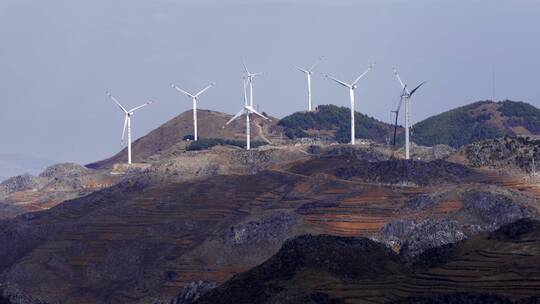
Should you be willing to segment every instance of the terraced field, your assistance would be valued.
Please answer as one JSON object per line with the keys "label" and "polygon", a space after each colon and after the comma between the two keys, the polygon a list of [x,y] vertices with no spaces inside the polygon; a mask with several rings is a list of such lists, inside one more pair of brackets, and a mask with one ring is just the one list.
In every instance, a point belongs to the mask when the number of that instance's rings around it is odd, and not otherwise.
{"label": "terraced field", "polygon": [[[231,173],[222,167],[217,171],[230,173],[211,177],[201,174],[194,165],[200,162],[204,168],[215,166],[205,161],[204,153],[189,155],[190,174],[197,177],[183,182],[184,166],[167,159],[158,165],[157,169],[78,199],[66,202],[48,210],[0,222],[0,242],[7,245],[0,248],[0,289],[9,295],[16,292],[49,302],[79,303],[169,303],[191,282],[202,280],[220,283],[265,261],[278,251],[286,240],[304,234],[329,234],[346,237],[372,236],[392,220],[452,217],[466,224],[472,215],[462,212],[464,190],[475,185],[498,184],[492,191],[516,185],[501,177],[478,171],[470,172],[456,165],[452,178],[431,178],[428,183],[418,183],[417,176],[404,171],[396,175],[404,182],[394,183],[390,180],[367,179],[360,173],[340,175],[341,170],[357,163],[363,166],[366,159],[373,163],[369,167],[374,176],[395,165],[380,155],[326,153],[289,157],[290,163],[274,162],[271,151],[245,152],[233,150],[230,155],[220,151],[224,162],[243,161],[242,174]],[[353,301],[381,297],[376,288],[362,295],[355,291],[359,286],[341,281],[339,287]],[[369,278],[361,283],[395,287],[395,294],[410,288],[421,288],[423,283],[406,283],[400,278],[382,282]],[[444,193],[428,207],[406,212],[404,207],[421,194],[432,195]],[[402,170],[437,170],[437,165],[446,170],[451,167],[447,163],[407,164],[397,161],[396,166]],[[528,204],[535,204],[537,192],[532,192],[524,184],[516,188],[528,196]],[[316,290],[324,290],[325,286],[335,286],[335,278],[320,278]],[[385,299],[398,298],[385,291]],[[426,272],[425,277],[436,276],[437,272]],[[259,159],[264,160],[265,164],[251,163]]]}
{"label": "terraced field", "polygon": [[[400,257],[376,243],[365,239],[324,236],[315,237],[305,236],[290,241],[273,257],[258,267],[239,275],[201,298],[196,304],[215,303],[290,303],[310,303],[315,299],[325,299],[329,303],[397,303],[412,298],[428,299],[442,295],[485,294],[515,301],[540,296],[540,221],[522,220],[504,227],[493,233],[477,236],[458,244],[429,251],[422,255],[414,265],[407,265],[400,261]],[[251,286],[247,291],[241,286]]]}

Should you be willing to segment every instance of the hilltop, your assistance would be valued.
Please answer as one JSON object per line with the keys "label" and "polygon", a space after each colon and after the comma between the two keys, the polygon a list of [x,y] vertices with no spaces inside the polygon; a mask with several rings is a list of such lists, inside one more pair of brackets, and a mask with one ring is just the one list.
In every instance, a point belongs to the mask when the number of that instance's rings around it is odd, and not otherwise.
{"label": "hilltop", "polygon": [[119,176],[114,176],[107,172],[94,170],[72,163],[65,163],[49,166],[38,175],[26,174],[18,175],[7,179],[0,183],[0,219],[14,217],[17,215],[29,212],[48,209],[66,200],[77,198],[91,193],[97,190],[111,186],[119,180]]}
{"label": "hilltop", "polygon": [[[482,101],[451,110],[429,118],[413,126],[411,140],[421,146],[447,145],[456,148],[484,139],[490,139],[505,136],[528,135],[540,135],[540,109],[523,102],[505,101],[501,102]],[[252,119],[252,141],[257,145],[279,141],[283,144],[287,139],[293,143],[304,138],[320,139],[324,141],[345,143],[350,140],[350,112],[349,108],[332,105],[322,105],[312,112],[296,112],[280,120],[273,118],[264,121],[256,117]],[[132,143],[134,162],[146,162],[154,156],[158,158],[176,145],[190,146],[186,139],[193,134],[192,111],[186,111]],[[199,130],[200,138],[208,141],[199,143],[200,147],[195,149],[205,148],[220,143],[241,146],[245,139],[245,122],[241,119],[235,121],[225,128],[222,127],[232,116],[224,113],[207,110],[198,110]],[[370,140],[376,143],[389,143],[393,136],[394,126],[356,111],[356,133],[358,137]],[[117,154],[107,159],[88,164],[88,168],[99,169],[112,168],[115,163],[125,163],[127,159],[126,147]],[[397,126],[398,143],[403,144],[403,127]]]}
{"label": "hilltop", "polygon": [[55,161],[39,158],[31,155],[10,153],[12,154],[0,153],[0,182],[8,178],[16,175],[25,174],[37,174],[48,166],[56,163]]}
{"label": "hilltop", "polygon": [[446,144],[455,148],[484,139],[490,139],[505,136],[528,135],[540,135],[540,109],[537,108],[527,103],[506,100],[501,102],[485,101],[480,101],[433,116],[415,124],[413,128],[412,140],[418,144],[428,146],[432,146],[438,144]]}
{"label": "hilltop", "polygon": [[[314,112],[297,112],[285,117],[279,121],[278,125],[284,127],[284,134],[291,139],[306,137],[327,137],[342,143],[350,142],[350,109],[345,107],[340,107],[333,105],[319,105]],[[393,126],[377,120],[359,112],[355,112],[355,117],[356,133],[358,137],[372,140],[379,143],[385,143],[393,134],[394,127]],[[399,130],[401,133],[402,129],[400,126]]]}
{"label": "hilltop", "polygon": [[[480,101],[433,116],[415,124],[412,129],[411,140],[419,145],[432,147],[439,144],[443,144],[455,148],[484,139],[491,139],[505,136],[528,135],[540,135],[540,109],[524,102],[518,102],[506,100],[500,102]],[[350,112],[349,108],[330,105],[321,105],[313,112],[297,112],[285,117],[279,121],[278,125],[284,128],[284,134],[291,139],[296,139],[304,137],[313,137],[324,138],[344,143],[350,141]],[[368,139],[378,143],[385,143],[393,137],[394,126],[380,121],[361,113],[355,112],[357,137]],[[398,142],[400,146],[404,141],[404,129],[399,125],[397,130]]]}
{"label": "hilltop", "polygon": [[[173,118],[144,136],[136,140],[132,144],[133,162],[143,162],[152,156],[164,152],[178,143],[185,142],[185,138],[189,136],[193,136],[193,120],[192,111],[188,110]],[[228,114],[209,110],[198,109],[198,133],[200,138],[215,138],[233,140],[245,141],[245,120],[239,119],[234,121],[225,128],[223,128],[224,124],[233,116]],[[252,141],[264,141],[272,136],[273,128],[277,121],[275,118],[267,120],[252,116],[251,125],[251,137]],[[95,169],[111,168],[114,164],[127,162],[127,148],[125,148],[110,158],[86,165],[87,167]]]}

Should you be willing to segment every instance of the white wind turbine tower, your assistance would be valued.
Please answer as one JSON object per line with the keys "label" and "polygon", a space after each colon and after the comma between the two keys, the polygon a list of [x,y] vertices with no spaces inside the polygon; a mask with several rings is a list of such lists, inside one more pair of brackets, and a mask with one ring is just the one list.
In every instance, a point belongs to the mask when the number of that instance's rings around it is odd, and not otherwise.
{"label": "white wind turbine tower", "polygon": [[171,84],[171,87],[184,94],[192,98],[193,108],[193,113],[194,133],[194,140],[196,141],[198,140],[197,119],[197,109],[196,111],[197,105],[198,97],[203,93],[210,88],[216,84],[212,83],[194,95],[187,92],[181,89],[173,84]]}
{"label": "white wind turbine tower", "polygon": [[351,122],[351,144],[355,144],[355,103],[354,91],[357,87],[358,82],[374,67],[375,63],[374,63],[369,66],[367,70],[355,79],[352,84],[349,84],[342,81],[326,74],[322,74],[326,77],[331,79],[337,83],[348,88],[349,89],[350,97]]}
{"label": "white wind turbine tower", "polygon": [[132,164],[131,149],[131,144],[132,140],[131,133],[131,117],[136,110],[137,110],[153,103],[153,101],[150,101],[142,105],[136,107],[130,110],[126,110],[119,102],[117,99],[108,92],[106,92],[107,96],[109,96],[119,107],[125,114],[125,118],[122,135],[122,144],[124,141],[126,130],[127,127],[128,145],[127,143],[128,151],[128,164]]}
{"label": "white wind turbine tower", "polygon": [[245,77],[245,82],[248,82],[243,86],[245,87],[244,91],[246,90],[246,86],[248,87],[249,91],[249,105],[252,109],[253,107],[253,79],[258,76],[262,75],[264,73],[250,73],[245,63],[246,62],[243,62],[243,66],[245,71],[244,79]]}
{"label": "white wind turbine tower", "polygon": [[250,150],[250,114],[255,114],[263,118],[264,119],[269,119],[263,115],[259,113],[248,104],[247,96],[246,94],[247,82],[249,81],[246,77],[244,80],[244,91],[243,95],[244,99],[244,108],[242,109],[227,122],[223,127],[223,128],[242,115],[246,115],[246,150]]}
{"label": "white wind turbine tower", "polygon": [[314,69],[320,62],[320,61],[324,58],[320,57],[317,62],[308,69],[304,69],[298,66],[294,67],[305,74],[306,74],[307,80],[307,85],[308,103],[308,111],[312,111],[312,102],[311,83],[311,78],[312,72]]}
{"label": "white wind turbine tower", "polygon": [[401,96],[400,101],[396,110],[397,111],[392,111],[396,115],[395,119],[394,136],[394,145],[395,145],[397,125],[398,116],[399,114],[399,110],[404,99],[405,101],[405,147],[406,159],[410,159],[410,101],[412,96],[422,85],[426,83],[426,81],[421,83],[411,91],[409,91],[406,84],[404,84],[399,75],[396,68],[394,68],[394,73],[402,88],[402,92]]}

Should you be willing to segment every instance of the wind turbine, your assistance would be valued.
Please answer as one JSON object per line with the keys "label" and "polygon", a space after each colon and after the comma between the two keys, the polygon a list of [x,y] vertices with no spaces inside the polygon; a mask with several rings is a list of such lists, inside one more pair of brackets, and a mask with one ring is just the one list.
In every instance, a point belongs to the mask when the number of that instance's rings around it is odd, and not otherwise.
{"label": "wind turbine", "polygon": [[198,98],[200,95],[210,88],[216,84],[212,83],[194,95],[187,92],[181,89],[173,84],[171,84],[171,87],[184,94],[192,98],[193,108],[193,113],[194,133],[194,140],[196,141],[198,140],[197,123],[197,110],[196,110]]}
{"label": "wind turbine", "polygon": [[298,66],[295,66],[295,68],[302,72],[306,74],[307,79],[307,83],[308,105],[308,111],[312,111],[312,102],[311,83],[311,78],[312,72],[314,69],[320,62],[323,58],[324,57],[320,57],[317,62],[308,69],[305,69]]}
{"label": "wind turbine", "polygon": [[395,111],[391,111],[395,113],[394,140],[394,147],[396,143],[397,122],[400,108],[404,99],[405,101],[405,150],[406,154],[405,158],[408,159],[410,158],[410,143],[409,139],[410,135],[410,101],[412,96],[422,85],[426,83],[426,81],[421,83],[411,91],[409,91],[406,84],[404,84],[398,73],[396,68],[394,68],[393,71],[402,88],[402,92],[401,94],[399,103]]}
{"label": "wind turbine", "polygon": [[246,150],[250,150],[250,114],[255,114],[263,118],[264,119],[268,119],[268,118],[258,112],[249,105],[248,102],[246,93],[247,83],[249,80],[246,78],[244,78],[244,91],[243,95],[244,99],[244,108],[242,109],[227,122],[223,127],[223,128],[242,115],[246,115]]}
{"label": "wind turbine", "polygon": [[252,109],[253,107],[253,79],[258,76],[262,75],[264,73],[251,73],[248,69],[244,61],[243,63],[244,71],[245,71],[244,78],[247,83],[245,86],[246,88],[246,85],[249,89],[249,105]]}
{"label": "wind turbine", "polygon": [[153,103],[153,101],[150,101],[142,105],[136,107],[130,110],[126,110],[119,102],[110,92],[106,92],[107,96],[109,96],[119,107],[125,114],[125,118],[123,130],[122,135],[122,144],[123,144],[125,136],[126,130],[127,127],[128,143],[127,145],[128,149],[128,164],[132,164],[131,149],[131,117],[136,110],[137,110]]}
{"label": "wind turbine", "polygon": [[355,144],[355,102],[354,91],[357,87],[358,82],[374,67],[375,63],[372,63],[368,68],[368,69],[355,79],[352,84],[349,84],[342,81],[329,75],[325,74],[322,74],[326,77],[331,79],[337,83],[349,89],[350,97],[351,120],[351,144]]}

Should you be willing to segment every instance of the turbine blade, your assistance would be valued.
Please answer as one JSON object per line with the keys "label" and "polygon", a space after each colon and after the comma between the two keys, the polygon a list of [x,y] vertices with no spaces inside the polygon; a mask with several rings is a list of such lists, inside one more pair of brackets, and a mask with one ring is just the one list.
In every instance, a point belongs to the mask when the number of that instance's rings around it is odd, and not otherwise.
{"label": "turbine blade", "polygon": [[324,57],[322,56],[318,58],[317,62],[310,67],[308,71],[311,72],[312,72],[317,65],[320,64],[320,63],[323,59]]}
{"label": "turbine blade", "polygon": [[131,113],[137,110],[153,103],[153,101],[150,101],[142,105],[138,106],[134,108],[129,111]]}
{"label": "turbine blade", "polygon": [[128,112],[119,102],[110,92],[106,92],[107,96],[108,96],[119,106],[121,110],[125,112],[127,114]]}
{"label": "turbine blade", "polygon": [[249,111],[250,112],[259,116],[263,118],[264,119],[268,119],[268,118],[258,112],[254,109],[250,107],[247,107],[247,108]]}
{"label": "turbine blade", "polygon": [[212,83],[200,91],[194,96],[197,97],[203,93],[207,90],[214,86],[215,84],[213,81]]}
{"label": "turbine blade", "polygon": [[355,79],[352,85],[353,86],[355,86],[368,72],[372,70],[375,64],[374,62],[373,64],[372,64],[359,76]]}
{"label": "turbine blade", "polygon": [[424,84],[428,81],[424,81],[411,91],[409,95],[412,96],[415,92],[417,90]]}
{"label": "turbine blade", "polygon": [[244,60],[242,58],[242,63],[246,74],[249,75],[250,75],[250,73]]}
{"label": "turbine blade", "polygon": [[175,89],[181,93],[182,93],[192,98],[193,98],[196,97],[191,94],[181,89],[175,85],[173,84],[171,84],[171,87]]}
{"label": "turbine blade", "polygon": [[246,107],[248,106],[247,91],[247,85],[249,80],[246,78],[244,78],[243,85],[243,87],[244,85],[243,90],[244,106]]}
{"label": "turbine blade", "polygon": [[246,110],[245,109],[245,108],[241,110],[230,119],[223,127],[223,128],[239,117],[244,114]]}
{"label": "turbine blade", "polygon": [[308,74],[309,72],[309,71],[304,69],[300,67],[295,65],[294,67],[298,70],[304,73]]}
{"label": "turbine blade", "polygon": [[321,74],[328,78],[346,87],[351,88],[351,85],[348,84],[342,81],[327,74]]}
{"label": "turbine blade", "polygon": [[397,69],[395,68],[393,68],[394,73],[401,86],[403,90],[406,90],[406,87],[398,73]]}
{"label": "turbine blade", "polygon": [[123,143],[125,138],[125,133],[128,121],[128,116],[126,113],[125,118],[123,129],[121,141],[123,145]]}
{"label": "turbine blade", "polygon": [[[404,94],[402,93],[400,97],[400,99],[395,112],[399,113],[400,109],[402,105]],[[403,91],[405,91],[404,89]]]}

